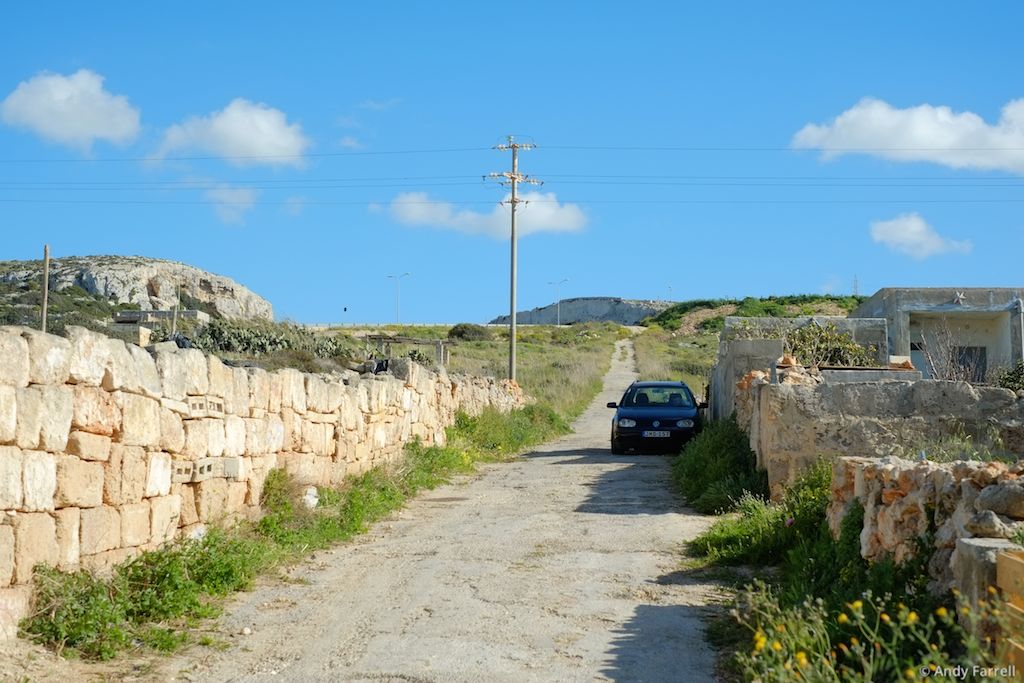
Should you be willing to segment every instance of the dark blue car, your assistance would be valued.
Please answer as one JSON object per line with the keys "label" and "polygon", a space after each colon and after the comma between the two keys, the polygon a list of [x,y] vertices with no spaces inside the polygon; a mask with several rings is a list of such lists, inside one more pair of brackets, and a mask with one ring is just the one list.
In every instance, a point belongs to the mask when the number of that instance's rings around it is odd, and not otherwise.
{"label": "dark blue car", "polygon": [[701,424],[699,410],[703,405],[697,403],[690,388],[684,382],[656,381],[633,382],[626,391],[618,404],[611,402],[607,404],[609,408],[616,408],[611,430],[611,450],[613,454],[623,454],[630,449],[659,452],[679,452],[682,446],[700,430]]}

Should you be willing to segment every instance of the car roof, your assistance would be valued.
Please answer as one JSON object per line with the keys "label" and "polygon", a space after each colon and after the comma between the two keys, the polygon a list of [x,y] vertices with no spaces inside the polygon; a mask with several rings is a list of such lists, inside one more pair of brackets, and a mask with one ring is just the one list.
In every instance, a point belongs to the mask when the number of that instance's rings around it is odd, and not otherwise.
{"label": "car roof", "polygon": [[686,386],[684,382],[678,381],[635,381],[632,386],[641,387],[673,387]]}

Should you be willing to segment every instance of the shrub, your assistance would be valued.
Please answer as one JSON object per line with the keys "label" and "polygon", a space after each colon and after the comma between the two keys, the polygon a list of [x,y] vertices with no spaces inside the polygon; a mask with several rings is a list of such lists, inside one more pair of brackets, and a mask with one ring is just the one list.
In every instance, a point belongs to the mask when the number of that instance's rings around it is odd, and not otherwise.
{"label": "shrub", "polygon": [[785,349],[805,365],[824,366],[877,366],[876,351],[874,347],[866,348],[855,342],[850,334],[838,330],[833,322],[822,325],[812,323],[788,332],[784,336]]}
{"label": "shrub", "polygon": [[469,323],[460,323],[455,325],[449,330],[447,335],[449,339],[455,339],[467,341],[489,341],[492,337],[491,331],[486,327],[481,325]]}
{"label": "shrub", "polygon": [[999,376],[997,383],[1000,387],[1016,391],[1024,390],[1024,361],[1020,361],[1012,368],[1007,370]]}
{"label": "shrub", "polygon": [[749,438],[733,418],[711,422],[692,440],[687,444],[673,466],[673,477],[679,489],[693,508],[701,512],[710,513],[728,509],[748,491],[757,495],[767,495],[766,477],[756,469],[756,458],[749,446]]}
{"label": "shrub", "polygon": [[830,494],[831,480],[831,469],[826,462],[819,462],[788,488],[779,502],[772,503],[759,496],[747,493],[738,500],[734,515],[722,518],[691,542],[690,547],[695,554],[706,557],[713,563],[726,565],[749,564],[780,564],[786,557],[787,552],[805,540],[816,537],[824,517]]}

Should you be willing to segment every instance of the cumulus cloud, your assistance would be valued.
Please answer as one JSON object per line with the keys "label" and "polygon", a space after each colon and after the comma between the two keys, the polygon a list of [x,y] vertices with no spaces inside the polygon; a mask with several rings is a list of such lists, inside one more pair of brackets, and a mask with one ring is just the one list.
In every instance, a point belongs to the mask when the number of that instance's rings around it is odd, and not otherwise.
{"label": "cumulus cloud", "polygon": [[[507,208],[499,205],[487,213],[466,209],[458,209],[453,204],[431,200],[425,192],[400,193],[390,204],[390,213],[393,219],[402,224],[453,230],[469,234],[482,234],[497,238],[506,238],[509,233],[509,214]],[[542,232],[577,232],[586,225],[586,216],[576,204],[561,204],[554,193],[531,192],[521,195],[520,199],[527,204],[520,207],[517,213],[517,231],[519,236]],[[505,196],[506,202],[511,196]]]}
{"label": "cumulus cloud", "polygon": [[362,149],[364,146],[355,136],[345,135],[339,141],[339,145],[344,148],[354,150]]}
{"label": "cumulus cloud", "polygon": [[1002,108],[1000,119],[991,125],[980,116],[969,111],[956,112],[947,106],[922,105],[900,109],[875,98],[865,98],[829,122],[822,124],[808,124],[795,134],[791,143],[797,148],[822,150],[826,159],[852,153],[861,153],[904,162],[929,162],[955,168],[1024,172],[1024,98],[1011,101]]}
{"label": "cumulus cloud", "polygon": [[895,251],[909,256],[916,260],[923,260],[936,255],[947,253],[970,253],[973,245],[969,240],[959,241],[950,239],[939,234],[918,213],[907,213],[890,220],[872,222],[870,228],[871,237],[875,241]]}
{"label": "cumulus cloud", "polygon": [[238,97],[222,110],[203,116],[191,117],[167,130],[157,156],[162,157],[173,151],[181,149],[194,149],[225,158],[237,165],[281,165],[302,166],[302,156],[310,143],[298,123],[289,123],[284,112],[261,103],[256,103]]}
{"label": "cumulus cloud", "polygon": [[218,217],[225,223],[231,225],[240,225],[244,223],[246,214],[253,208],[259,193],[251,188],[236,187],[225,185],[220,185],[209,189],[204,192],[204,197],[211,202]]}
{"label": "cumulus cloud", "polygon": [[0,104],[0,117],[6,124],[28,129],[42,138],[87,152],[95,141],[104,140],[117,144],[125,144],[135,139],[140,129],[140,113],[125,96],[111,94],[103,88],[104,77],[87,69],[82,69],[69,76],[45,72],[19,84]]}

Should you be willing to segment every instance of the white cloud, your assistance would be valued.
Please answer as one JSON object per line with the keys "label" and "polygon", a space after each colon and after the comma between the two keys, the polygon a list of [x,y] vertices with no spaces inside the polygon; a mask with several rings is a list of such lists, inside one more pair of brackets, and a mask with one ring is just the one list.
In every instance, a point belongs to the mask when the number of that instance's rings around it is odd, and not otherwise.
{"label": "white cloud", "polygon": [[[484,234],[498,239],[506,238],[509,233],[509,215],[507,207],[499,205],[487,214],[467,209],[457,209],[453,204],[431,200],[425,192],[410,192],[398,195],[390,204],[390,213],[393,219],[405,225],[420,226],[454,230],[470,234]],[[519,236],[542,232],[573,232],[581,230],[586,225],[586,216],[576,204],[559,204],[554,193],[531,192],[519,197],[526,204],[517,211],[517,231]]]}
{"label": "white cloud", "polygon": [[358,139],[353,136],[345,135],[339,141],[339,145],[344,148],[354,150],[362,149],[364,146]]}
{"label": "white cloud", "polygon": [[380,112],[389,110],[401,103],[401,98],[391,98],[386,100],[379,100],[369,99],[365,100],[359,104],[359,107],[365,109],[373,111],[380,111]]}
{"label": "white cloud", "polygon": [[251,188],[234,187],[226,185],[221,185],[204,191],[204,197],[212,203],[218,216],[224,223],[232,225],[240,225],[244,223],[245,216],[254,206],[259,193]]}
{"label": "white cloud", "polygon": [[45,72],[19,84],[0,104],[0,117],[7,124],[28,129],[45,139],[85,151],[98,139],[118,144],[128,143],[137,137],[140,127],[140,113],[124,96],[111,94],[103,88],[104,77],[88,69],[81,69],[69,76]]}
{"label": "white cloud", "polygon": [[792,145],[797,148],[822,150],[826,159],[850,153],[861,153],[904,162],[930,162],[954,168],[972,168],[982,170],[999,170],[1017,173],[1024,172],[1024,98],[1011,101],[1003,107],[998,123],[990,124],[973,112],[955,112],[948,106],[923,105],[900,109],[874,98],[865,98],[826,124],[807,124],[793,136]]}
{"label": "white cloud", "polygon": [[905,254],[917,260],[923,260],[933,256],[945,253],[969,253],[973,246],[969,240],[957,241],[941,236],[918,213],[907,213],[890,220],[872,222],[870,229],[872,239],[897,252]]}
{"label": "white cloud", "polygon": [[281,165],[302,166],[302,155],[311,142],[304,136],[300,124],[288,122],[285,113],[268,105],[237,98],[222,110],[200,117],[192,117],[167,129],[157,156],[162,157],[177,149],[195,149],[225,158],[237,165]]}

